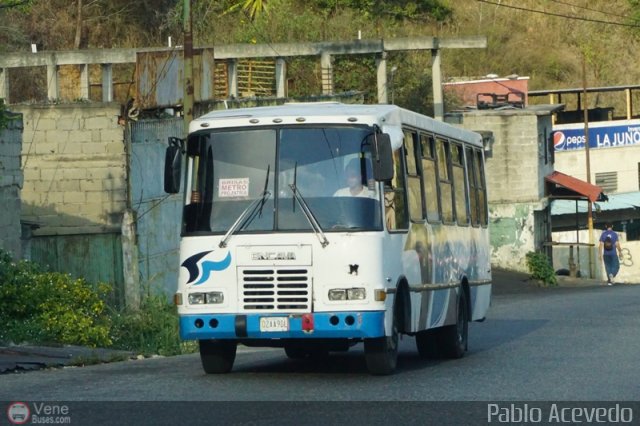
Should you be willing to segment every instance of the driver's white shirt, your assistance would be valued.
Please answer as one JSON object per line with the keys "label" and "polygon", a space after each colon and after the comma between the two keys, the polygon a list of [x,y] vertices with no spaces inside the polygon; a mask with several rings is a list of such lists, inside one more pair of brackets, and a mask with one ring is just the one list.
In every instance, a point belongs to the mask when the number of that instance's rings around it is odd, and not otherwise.
{"label": "driver's white shirt", "polygon": [[337,190],[334,194],[334,196],[340,196],[347,197],[345,196],[357,197],[376,198],[376,194],[375,191],[370,191],[367,187],[363,186],[361,191],[360,192],[356,194],[352,194],[349,187],[342,188]]}

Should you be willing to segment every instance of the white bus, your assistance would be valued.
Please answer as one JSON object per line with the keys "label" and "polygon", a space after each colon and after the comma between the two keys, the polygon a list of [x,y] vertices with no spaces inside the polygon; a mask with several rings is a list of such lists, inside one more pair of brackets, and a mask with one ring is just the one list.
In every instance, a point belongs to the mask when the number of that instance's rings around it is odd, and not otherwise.
{"label": "white bus", "polygon": [[483,149],[480,135],[392,105],[349,105],[337,103],[295,103],[280,106],[214,111],[192,121],[187,142],[172,137],[166,154],[165,191],[177,194],[184,176],[184,201],[178,289],[174,299],[178,307],[181,339],[198,339],[202,364],[206,373],[226,373],[232,369],[238,345],[282,347],[289,358],[309,358],[344,350],[363,341],[366,366],[373,375],[391,374],[396,369],[399,334],[414,336],[420,356],[460,358],[467,349],[468,321],[483,321],[491,301],[491,275]]}

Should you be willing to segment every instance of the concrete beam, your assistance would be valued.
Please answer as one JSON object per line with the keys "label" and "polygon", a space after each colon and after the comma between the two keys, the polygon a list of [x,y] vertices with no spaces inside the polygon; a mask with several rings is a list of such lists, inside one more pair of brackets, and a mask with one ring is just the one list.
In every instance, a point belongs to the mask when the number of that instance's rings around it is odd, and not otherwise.
{"label": "concrete beam", "polygon": [[90,86],[89,65],[87,64],[81,64],[80,87],[80,99],[88,100],[90,96]]}
{"label": "concrete beam", "polygon": [[112,64],[102,64],[102,102],[113,102],[113,87],[112,68]]}
{"label": "concrete beam", "polygon": [[[54,64],[59,65],[95,64],[106,63],[136,63],[136,53],[144,50],[139,49],[89,49],[87,50],[63,51],[45,51],[34,53],[21,52],[19,53],[3,53],[0,57],[0,68],[6,67],[8,68],[38,66],[45,66]],[[151,51],[156,51],[159,49],[154,49]]]}
{"label": "concrete beam", "polygon": [[[436,48],[487,48],[487,40],[486,36],[471,36],[467,37],[438,38],[434,37],[417,37],[326,42],[308,43],[243,44],[234,44],[215,46],[201,46],[205,48],[214,48],[215,59],[248,58],[260,57],[265,58],[270,58],[300,56],[318,56],[324,53],[332,55],[363,54],[380,53],[384,51],[423,50],[430,50]],[[58,65],[136,63],[136,53],[151,52],[174,51],[182,49],[164,48],[124,49],[94,49],[67,51],[45,51],[34,53],[23,52],[15,53],[3,53],[0,57],[0,68],[10,68],[35,66]]]}
{"label": "concrete beam", "polygon": [[58,66],[54,64],[48,64],[47,67],[47,98],[50,100],[54,100],[58,99],[59,95],[58,74]]}
{"label": "concrete beam", "polygon": [[8,73],[8,69],[2,68],[0,68],[0,98],[5,100],[5,104],[9,103],[8,95],[9,95],[8,91],[9,87]]}
{"label": "concrete beam", "polygon": [[287,89],[286,66],[286,62],[284,58],[276,58],[275,69],[276,96],[279,98],[285,98],[287,95]]}
{"label": "concrete beam", "polygon": [[441,63],[440,50],[436,48],[431,50],[432,60],[431,59],[432,69],[432,88],[433,94],[434,118],[437,120],[443,121],[444,113],[444,105],[442,84],[441,71]]}
{"label": "concrete beam", "polygon": [[382,53],[376,60],[377,74],[377,88],[378,104],[388,104],[388,85],[387,72],[386,68],[387,64],[386,54]]}
{"label": "concrete beam", "polygon": [[441,48],[487,48],[487,40],[486,36],[470,36],[468,37],[438,38],[436,37],[417,37],[401,38],[387,39],[383,40],[383,50],[388,51],[424,50],[429,50]]}

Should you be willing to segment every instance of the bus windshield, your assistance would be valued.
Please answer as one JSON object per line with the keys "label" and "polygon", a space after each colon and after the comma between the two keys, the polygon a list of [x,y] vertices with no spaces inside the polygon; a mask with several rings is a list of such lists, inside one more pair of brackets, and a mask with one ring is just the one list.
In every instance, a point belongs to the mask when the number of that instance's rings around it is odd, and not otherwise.
{"label": "bus windshield", "polygon": [[370,147],[366,137],[372,133],[372,128],[351,126],[347,127],[313,127],[207,130],[192,134],[187,142],[188,168],[188,183],[183,228],[184,234],[225,233],[240,219],[234,228],[234,233],[280,231],[313,231],[309,218],[294,197],[295,190],[308,206],[311,213],[324,232],[382,230],[380,191],[372,176]]}

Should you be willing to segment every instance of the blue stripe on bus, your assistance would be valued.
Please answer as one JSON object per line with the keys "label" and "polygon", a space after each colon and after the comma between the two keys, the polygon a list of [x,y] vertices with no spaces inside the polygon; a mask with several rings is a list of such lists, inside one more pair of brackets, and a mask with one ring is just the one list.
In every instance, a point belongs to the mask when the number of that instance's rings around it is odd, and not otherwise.
{"label": "blue stripe on bus", "polygon": [[[313,313],[314,329],[311,333],[302,330],[302,315],[272,314],[249,314],[245,315],[229,314],[193,314],[180,316],[180,337],[184,340],[253,338],[257,339],[286,338],[371,338],[384,336],[384,311],[375,311],[371,312],[353,312]],[[289,331],[283,332],[260,332],[260,317],[281,317],[283,316],[289,317]],[[246,335],[236,336],[236,317],[246,317]],[[330,320],[337,317],[337,322],[334,326]],[[353,322],[349,325],[351,318]]]}

